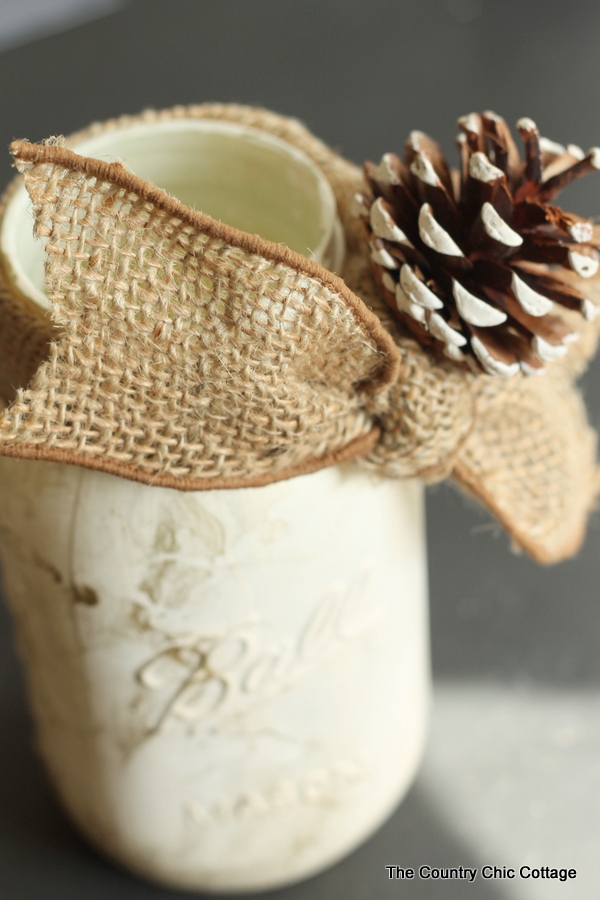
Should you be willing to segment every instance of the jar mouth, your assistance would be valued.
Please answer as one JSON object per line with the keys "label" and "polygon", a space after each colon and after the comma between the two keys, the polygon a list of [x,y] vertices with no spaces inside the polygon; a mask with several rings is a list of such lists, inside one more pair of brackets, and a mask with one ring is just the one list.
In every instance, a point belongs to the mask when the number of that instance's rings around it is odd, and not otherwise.
{"label": "jar mouth", "polygon": [[[121,162],[133,173],[163,190],[187,206],[237,229],[286,246],[334,271],[342,267],[344,242],[333,190],[322,172],[306,154],[291,144],[261,130],[236,123],[205,119],[161,120],[151,122],[143,121],[110,128],[79,141],[67,141],[67,146],[79,154],[109,162]],[[23,183],[10,197],[0,229],[0,248],[10,276],[21,293],[45,310],[51,307],[45,292],[43,242],[34,237],[31,203]]]}

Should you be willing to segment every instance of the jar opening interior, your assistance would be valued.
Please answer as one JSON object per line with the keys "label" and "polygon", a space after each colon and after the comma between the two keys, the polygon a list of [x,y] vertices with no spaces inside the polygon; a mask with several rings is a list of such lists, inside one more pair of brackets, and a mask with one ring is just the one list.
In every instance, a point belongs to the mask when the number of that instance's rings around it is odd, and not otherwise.
{"label": "jar opening interior", "polygon": [[[80,154],[109,162],[120,161],[135,174],[156,185],[188,206],[241,230],[278,243],[333,268],[336,264],[330,257],[336,230],[336,203],[330,184],[310,158],[292,145],[261,131],[234,123],[190,119],[170,121],[146,122],[111,129],[67,146]],[[44,308],[49,306],[45,293],[43,244],[34,238],[31,203],[23,185],[9,201],[0,234],[0,245],[6,262],[21,292]]]}

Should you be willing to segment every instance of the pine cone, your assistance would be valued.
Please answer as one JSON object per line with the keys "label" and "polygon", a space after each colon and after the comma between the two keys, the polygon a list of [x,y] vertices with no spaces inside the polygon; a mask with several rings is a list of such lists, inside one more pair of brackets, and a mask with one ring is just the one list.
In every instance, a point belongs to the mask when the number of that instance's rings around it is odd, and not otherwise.
{"label": "pine cone", "polygon": [[600,168],[600,148],[593,148],[586,154],[573,144],[567,148],[541,137],[533,120],[524,117],[517,124],[526,151],[523,162],[504,119],[489,111],[458,119],[461,172],[449,168],[440,145],[425,134],[414,130],[408,138],[404,162],[395,154],[385,154],[379,165],[365,163],[365,176],[370,191],[356,195],[353,210],[365,223],[376,281],[385,301],[421,342],[457,362],[493,375],[542,374],[546,362],[564,355],[577,334],[556,311],[559,304],[592,320],[600,310],[560,269],[571,269],[581,281],[596,274],[599,264],[600,230],[590,222],[551,204],[557,193],[582,175]]}

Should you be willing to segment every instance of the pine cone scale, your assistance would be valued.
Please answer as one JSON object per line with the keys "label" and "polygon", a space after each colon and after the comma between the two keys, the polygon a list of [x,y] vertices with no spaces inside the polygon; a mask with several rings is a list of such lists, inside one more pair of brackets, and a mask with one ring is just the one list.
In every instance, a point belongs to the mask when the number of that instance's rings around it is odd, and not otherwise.
{"label": "pine cone scale", "polygon": [[489,111],[482,113],[482,119],[485,135],[493,143],[494,153],[494,163],[507,174],[512,183],[518,178],[520,162],[519,152],[508,127],[503,119],[495,113]]}

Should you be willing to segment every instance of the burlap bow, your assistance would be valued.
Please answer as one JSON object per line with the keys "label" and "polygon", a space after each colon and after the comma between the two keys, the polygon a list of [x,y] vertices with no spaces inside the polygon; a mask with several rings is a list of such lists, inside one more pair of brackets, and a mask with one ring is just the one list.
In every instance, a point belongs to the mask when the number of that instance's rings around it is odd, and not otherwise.
{"label": "burlap bow", "polygon": [[352,459],[392,477],[419,477],[431,483],[450,476],[498,517],[515,542],[540,562],[553,562],[575,553],[581,543],[597,487],[594,432],[589,427],[582,399],[573,384],[595,347],[596,329],[584,322],[580,341],[541,378],[500,379],[471,373],[433,357],[390,319],[374,288],[359,224],[350,215],[350,202],[362,182],[362,172],[316,139],[297,121],[261,110],[231,105],[201,105],[99,124],[86,133],[150,119],[196,118],[225,119],[265,130],[300,148],[316,162],[332,185],[349,247],[343,280],[305,257],[199,214],[118,165],[82,157],[57,144],[14,143],[12,151],[33,203],[37,235],[46,239],[46,284],[54,322],[43,319],[17,291],[5,267],[0,272],[0,394],[6,407],[0,417],[0,455],[73,463],[151,484],[186,490],[258,486]]}

